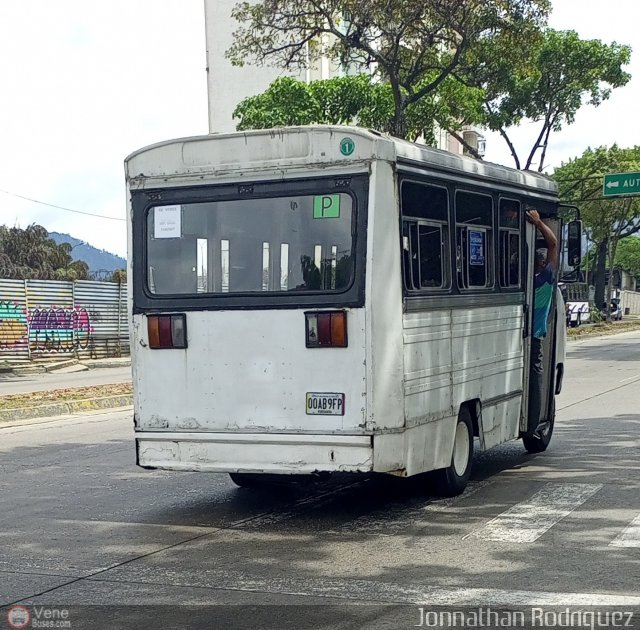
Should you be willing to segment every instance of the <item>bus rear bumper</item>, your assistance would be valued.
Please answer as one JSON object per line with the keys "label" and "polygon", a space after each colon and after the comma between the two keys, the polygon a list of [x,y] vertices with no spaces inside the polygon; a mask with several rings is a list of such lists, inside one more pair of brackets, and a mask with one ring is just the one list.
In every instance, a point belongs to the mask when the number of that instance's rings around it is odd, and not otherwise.
{"label": "bus rear bumper", "polygon": [[184,471],[264,473],[273,474],[309,474],[317,472],[370,472],[373,468],[373,456],[372,435],[336,435],[233,433],[202,433],[136,432],[137,463],[140,467]]}

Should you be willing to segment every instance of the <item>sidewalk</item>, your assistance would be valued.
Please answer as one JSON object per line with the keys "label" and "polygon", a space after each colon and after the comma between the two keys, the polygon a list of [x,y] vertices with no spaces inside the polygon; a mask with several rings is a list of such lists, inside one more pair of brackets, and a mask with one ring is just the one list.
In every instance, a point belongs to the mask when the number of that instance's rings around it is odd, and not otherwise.
{"label": "sidewalk", "polygon": [[[85,360],[69,359],[45,364],[5,368],[0,375],[0,426],[7,422],[36,418],[44,418],[128,406],[132,405],[132,392],[129,357]],[[113,377],[103,375],[108,371],[104,368],[115,368]],[[81,371],[88,376],[81,375],[72,376]],[[129,374],[121,376],[124,369]],[[95,370],[95,377],[88,375]]]}

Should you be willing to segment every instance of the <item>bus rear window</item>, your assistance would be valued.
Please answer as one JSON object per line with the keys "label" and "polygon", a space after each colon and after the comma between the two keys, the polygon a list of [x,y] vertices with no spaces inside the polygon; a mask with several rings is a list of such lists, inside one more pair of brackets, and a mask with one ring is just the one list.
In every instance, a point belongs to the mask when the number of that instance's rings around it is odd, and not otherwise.
{"label": "bus rear window", "polygon": [[147,214],[147,288],[154,295],[174,295],[279,292],[342,292],[350,287],[354,273],[352,225],[353,203],[349,193],[234,200],[151,207]]}

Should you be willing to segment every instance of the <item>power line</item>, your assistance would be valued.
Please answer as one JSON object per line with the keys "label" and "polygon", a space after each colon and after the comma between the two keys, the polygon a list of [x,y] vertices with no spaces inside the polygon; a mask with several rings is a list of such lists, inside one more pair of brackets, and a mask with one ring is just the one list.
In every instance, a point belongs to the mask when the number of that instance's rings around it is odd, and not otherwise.
{"label": "power line", "polygon": [[42,205],[47,206],[65,211],[88,216],[112,220],[124,221],[126,220],[122,218],[109,216],[91,213],[72,209],[41,201],[24,196],[1,189],[0,190],[1,193],[25,200]]}

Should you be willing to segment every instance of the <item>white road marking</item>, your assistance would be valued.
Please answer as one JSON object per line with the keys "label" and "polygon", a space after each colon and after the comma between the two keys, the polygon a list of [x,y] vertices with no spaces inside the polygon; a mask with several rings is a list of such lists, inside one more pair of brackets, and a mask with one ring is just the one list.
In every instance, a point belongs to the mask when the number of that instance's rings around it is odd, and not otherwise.
{"label": "white road marking", "polygon": [[[307,578],[268,576],[252,576],[237,571],[211,570],[162,571],[172,585],[210,588],[315,597],[337,598],[363,602],[412,604],[430,606],[465,606],[470,607],[485,606],[640,606],[640,595],[593,593],[571,593],[495,589],[489,588],[432,587],[421,584],[407,584],[359,579],[343,579],[327,577]],[[158,576],[154,568],[146,568],[141,572],[138,567],[135,576],[136,583],[157,582]],[[92,581],[119,582],[111,573],[101,577],[87,578]]]}
{"label": "white road marking", "polygon": [[640,374],[637,374],[632,376],[621,380],[620,382],[624,382],[630,380],[635,379],[639,377],[640,377]]}
{"label": "white road marking", "polygon": [[640,548],[640,513],[610,544],[609,546],[620,547],[631,547]]}
{"label": "white road marking", "polygon": [[535,541],[554,525],[569,514],[602,488],[602,484],[556,483],[549,483],[528,500],[516,504],[478,529],[465,536],[465,539],[470,537],[493,541],[522,543]]}

